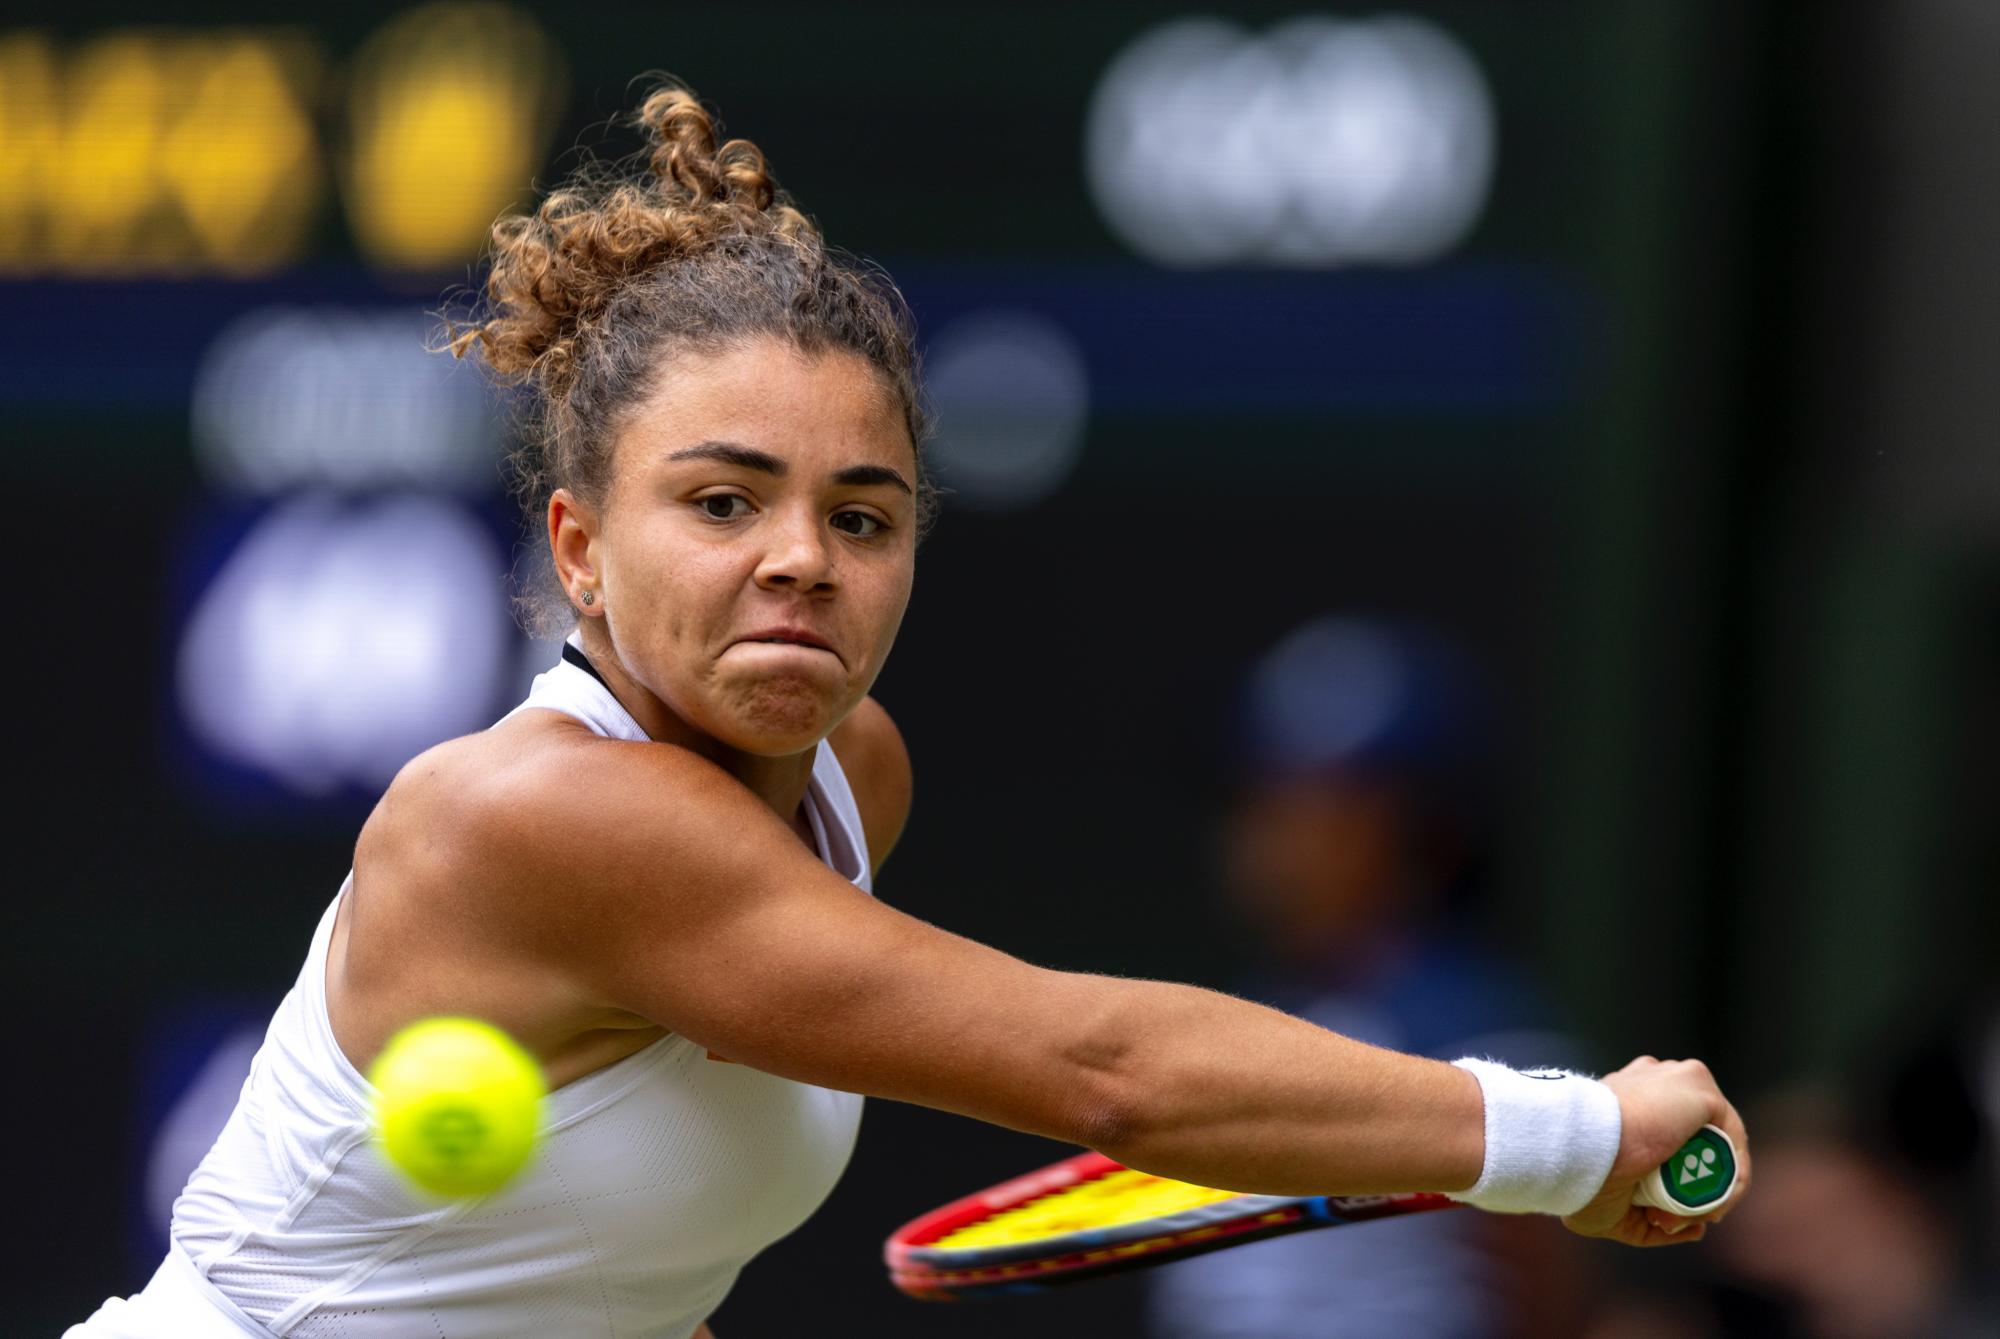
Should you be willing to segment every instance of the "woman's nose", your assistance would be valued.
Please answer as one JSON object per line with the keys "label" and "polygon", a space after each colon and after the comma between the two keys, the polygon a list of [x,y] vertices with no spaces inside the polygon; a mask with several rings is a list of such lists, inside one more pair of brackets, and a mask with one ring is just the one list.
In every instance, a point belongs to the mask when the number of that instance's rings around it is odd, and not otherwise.
{"label": "woman's nose", "polygon": [[788,586],[803,590],[815,589],[832,581],[832,553],[829,538],[816,515],[787,514],[776,518],[767,532],[771,537],[769,546],[758,566],[756,577],[760,585]]}

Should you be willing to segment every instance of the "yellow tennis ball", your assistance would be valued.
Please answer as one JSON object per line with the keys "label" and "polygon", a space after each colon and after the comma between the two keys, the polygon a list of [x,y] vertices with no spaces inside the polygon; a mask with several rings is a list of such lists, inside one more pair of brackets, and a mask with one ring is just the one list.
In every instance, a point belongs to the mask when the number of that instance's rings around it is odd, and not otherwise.
{"label": "yellow tennis ball", "polygon": [[502,1030],[482,1021],[463,1017],[436,1017],[413,1023],[393,1036],[371,1066],[368,1077],[375,1090],[374,1124],[377,1138],[388,1159],[420,1188],[439,1196],[460,1197],[492,1192],[504,1184],[527,1162],[540,1128],[547,1082],[535,1060]]}

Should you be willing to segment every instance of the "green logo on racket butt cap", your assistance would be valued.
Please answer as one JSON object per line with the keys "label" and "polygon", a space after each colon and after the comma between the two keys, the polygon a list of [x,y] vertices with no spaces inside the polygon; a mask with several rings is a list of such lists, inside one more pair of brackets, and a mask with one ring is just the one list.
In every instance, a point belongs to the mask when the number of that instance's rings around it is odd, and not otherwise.
{"label": "green logo on racket butt cap", "polygon": [[1733,1187],[1737,1177],[1737,1156],[1732,1141],[1719,1127],[1705,1124],[1667,1162],[1644,1177],[1634,1195],[1634,1203],[1659,1208],[1680,1216],[1698,1216],[1721,1204]]}

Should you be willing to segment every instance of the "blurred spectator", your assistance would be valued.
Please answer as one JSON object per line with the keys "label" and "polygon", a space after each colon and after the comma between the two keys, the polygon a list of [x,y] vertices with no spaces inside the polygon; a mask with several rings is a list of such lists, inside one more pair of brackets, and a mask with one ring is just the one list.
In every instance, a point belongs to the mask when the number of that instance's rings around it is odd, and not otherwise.
{"label": "blurred spectator", "polygon": [[1750,1287],[1762,1290],[1795,1314],[1793,1332],[1811,1339],[1963,1339],[2000,1334],[2000,1304],[1991,1270],[1990,1242],[1981,1239],[1996,1206],[1989,1170],[1991,1115],[1982,1111],[1981,1079],[1990,1036],[1956,1021],[1952,1027],[1888,1050],[1886,1064],[1864,1078],[1861,1099],[1849,1105],[1815,1092],[1801,1092],[1767,1103],[1752,1116],[1757,1135],[1755,1192],[1714,1239],[1720,1263]]}
{"label": "blurred spectator", "polygon": [[1944,1325],[1952,1268],[1952,1234],[1947,1223],[1930,1215],[1912,1187],[1865,1147],[1835,1135],[1800,1131],[1772,1143],[1767,1137],[1757,1152],[1757,1193],[1745,1202],[1727,1233],[1716,1234],[1716,1248],[1739,1274],[1797,1305],[1802,1333],[1818,1339],[1885,1339],[1951,1333]]}
{"label": "blurred spectator", "polygon": [[[1237,991],[1361,1040],[1447,1059],[1478,1052],[1518,1065],[1575,1062],[1574,1045],[1552,1031],[1534,993],[1469,924],[1485,825],[1487,755],[1475,684],[1451,648],[1419,630],[1383,622],[1329,617],[1312,620],[1281,641],[1246,677],[1232,740],[1240,767],[1238,797],[1222,833],[1223,882],[1262,951],[1260,970]],[[1469,1338],[1576,1333],[1581,1315],[1580,1275],[1572,1241],[1547,1221],[1450,1213],[1286,1238],[1183,1262],[1150,1276],[1150,1326],[1155,1339],[1321,1334]]]}

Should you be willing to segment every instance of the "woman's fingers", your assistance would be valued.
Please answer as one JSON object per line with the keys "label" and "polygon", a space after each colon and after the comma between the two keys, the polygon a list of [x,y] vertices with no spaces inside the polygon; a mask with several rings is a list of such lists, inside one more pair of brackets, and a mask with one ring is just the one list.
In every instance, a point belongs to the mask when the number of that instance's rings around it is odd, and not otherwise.
{"label": "woman's fingers", "polygon": [[[1748,1187],[1750,1165],[1747,1132],[1739,1114],[1722,1092],[1710,1068],[1698,1058],[1666,1060],[1642,1054],[1605,1079],[1619,1098],[1624,1125],[1618,1158],[1597,1199],[1564,1221],[1575,1232],[1641,1246],[1661,1246],[1703,1239],[1710,1224],[1720,1222],[1733,1209]],[[1722,1129],[1736,1152],[1736,1182],[1727,1198],[1704,1214],[1686,1215],[1633,1203],[1634,1180],[1642,1180],[1684,1146],[1689,1136],[1705,1122]]]}
{"label": "woman's fingers", "polygon": [[1721,1108],[1717,1122],[1733,1143],[1736,1154],[1736,1178],[1729,1194],[1722,1204],[1710,1214],[1703,1216],[1707,1221],[1719,1222],[1739,1203],[1747,1192],[1751,1183],[1752,1161],[1747,1130],[1737,1110],[1726,1098],[1721,1098]]}

